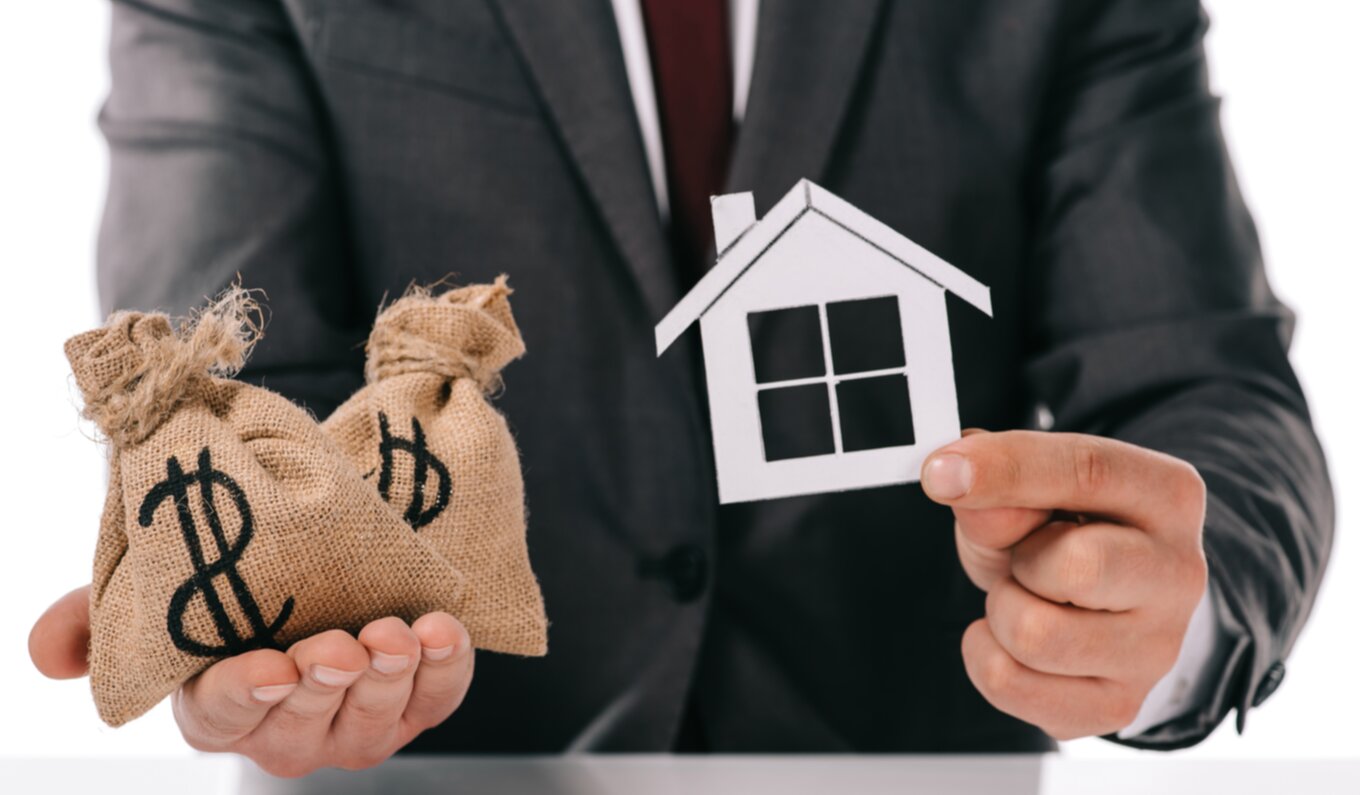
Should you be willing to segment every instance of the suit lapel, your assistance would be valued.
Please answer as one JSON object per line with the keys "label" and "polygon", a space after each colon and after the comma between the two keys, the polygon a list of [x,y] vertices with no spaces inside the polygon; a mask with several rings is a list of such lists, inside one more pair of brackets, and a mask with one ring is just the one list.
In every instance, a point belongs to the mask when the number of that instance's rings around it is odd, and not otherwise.
{"label": "suit lapel", "polygon": [[774,0],[760,4],[755,64],[747,111],[739,136],[728,178],[728,191],[754,191],[760,214],[779,199],[801,178],[821,180],[855,88],[879,13],[882,0]]}
{"label": "suit lapel", "polygon": [[622,256],[632,272],[656,323],[679,298],[678,282],[658,214],[611,8],[604,0],[583,1],[495,0],[507,29],[517,45],[590,196],[600,212]]}
{"label": "suit lapel", "polygon": [[[564,144],[644,298],[655,323],[680,299],[679,282],[657,211],[611,8],[604,0],[552,2],[533,0],[492,0],[535,81]],[[801,177],[821,180],[860,73],[883,0],[839,0],[833,4],[815,0],[774,0],[761,4],[755,64],[747,112],[734,153],[728,181],[728,191],[754,190],[761,213],[779,199]]]}

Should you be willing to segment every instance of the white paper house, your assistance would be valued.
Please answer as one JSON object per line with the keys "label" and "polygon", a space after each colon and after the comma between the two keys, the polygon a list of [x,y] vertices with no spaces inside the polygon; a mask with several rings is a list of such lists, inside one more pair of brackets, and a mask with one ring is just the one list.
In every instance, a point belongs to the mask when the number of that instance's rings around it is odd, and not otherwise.
{"label": "white paper house", "polygon": [[[720,501],[730,503],[918,481],[924,457],[960,435],[945,294],[948,290],[989,316],[992,310],[988,287],[821,187],[803,179],[758,222],[750,192],[713,197],[717,263],[655,328],[658,357],[695,321],[700,320]],[[781,318],[808,332],[778,343],[816,345],[819,327],[823,369],[780,375],[758,374],[752,346],[752,331],[777,310],[794,310]],[[817,452],[789,457],[776,449],[779,441],[762,433],[762,412],[795,395],[829,412],[830,434]],[[900,394],[902,411],[910,418],[910,433],[884,443],[866,442],[854,426],[862,418],[841,415],[838,398],[854,390],[877,389],[878,400]],[[901,349],[893,338],[871,348],[888,353],[869,364],[843,352],[859,350],[837,342],[838,329],[848,329],[854,316],[871,314],[901,328]]]}

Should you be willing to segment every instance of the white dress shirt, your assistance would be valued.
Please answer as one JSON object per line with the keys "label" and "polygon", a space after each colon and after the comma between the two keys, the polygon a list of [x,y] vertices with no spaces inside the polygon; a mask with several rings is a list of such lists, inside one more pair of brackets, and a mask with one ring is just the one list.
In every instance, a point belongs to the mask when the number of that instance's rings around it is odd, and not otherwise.
{"label": "white dress shirt", "polygon": [[[1175,665],[1150,691],[1134,721],[1118,733],[1119,738],[1132,738],[1160,724],[1187,714],[1207,701],[1220,676],[1221,659],[1229,644],[1215,614],[1211,587],[1207,588],[1193,615]],[[647,39],[640,0],[612,0],[628,80],[645,150],[656,201],[663,221],[669,219],[669,201],[663,146]],[[733,71],[733,119],[740,126],[745,113],[755,58],[756,32],[760,0],[729,0],[729,10]]]}

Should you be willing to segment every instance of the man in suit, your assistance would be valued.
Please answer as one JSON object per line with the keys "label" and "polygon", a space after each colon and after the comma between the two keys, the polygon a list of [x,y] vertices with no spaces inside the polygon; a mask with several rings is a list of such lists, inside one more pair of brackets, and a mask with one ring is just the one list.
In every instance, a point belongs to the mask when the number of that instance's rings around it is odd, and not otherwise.
{"label": "man in suit", "polygon": [[[1234,708],[1238,722],[1277,687],[1324,570],[1333,526],[1330,484],[1301,392],[1286,358],[1292,317],[1269,293],[1251,220],[1236,188],[1205,74],[1202,13],[1195,2],[812,2],[466,0],[122,0],[114,5],[111,94],[100,119],[113,157],[98,276],[105,307],[187,309],[235,278],[269,293],[272,322],[245,375],[325,415],[361,384],[361,342],[381,298],[454,271],[466,283],[510,272],[529,357],[508,369],[501,406],[523,447],[532,554],[553,623],[547,658],[473,657],[458,621],[437,613],[409,627],[396,619],[219,662],[176,695],[176,718],[195,747],[246,753],[277,773],[374,764],[403,746],[429,751],[1014,751],[1051,749],[1054,739],[1099,734],[1144,747],[1173,748],[1199,742]],[[921,484],[718,507],[696,339],[657,360],[650,330],[711,262],[707,194],[752,189],[761,213],[802,176],[813,179],[992,287],[995,319],[950,310],[961,420],[980,429],[928,459]],[[55,676],[83,671],[83,590],[53,607],[33,632],[34,661]]]}

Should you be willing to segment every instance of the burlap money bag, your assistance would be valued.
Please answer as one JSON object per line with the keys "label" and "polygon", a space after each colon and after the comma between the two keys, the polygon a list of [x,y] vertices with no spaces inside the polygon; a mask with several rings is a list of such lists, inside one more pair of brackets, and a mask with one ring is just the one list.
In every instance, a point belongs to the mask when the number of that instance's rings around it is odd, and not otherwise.
{"label": "burlap money bag", "polygon": [[177,330],[165,315],[126,312],[113,315],[104,327],[69,339],[65,349],[85,404],[84,412],[109,439],[111,464],[108,492],[96,549],[91,594],[90,680],[99,715],[115,727],[141,715],[186,680],[218,659],[260,647],[281,648],[319,631],[337,628],[355,631],[370,620],[394,614],[409,621],[429,611],[454,609],[462,577],[412,533],[305,411],[271,391],[220,377],[239,368],[253,337],[255,313],[248,295],[236,289]]}
{"label": "burlap money bag", "polygon": [[503,417],[489,404],[486,396],[500,386],[499,371],[525,350],[507,298],[510,293],[503,275],[495,284],[470,286],[436,295],[416,289],[380,313],[367,344],[366,385],[322,424],[385,499],[404,516],[415,532],[465,575],[465,586],[455,614],[465,624],[476,647],[521,655],[545,655],[547,623],[540,591],[528,559],[523,486],[517,449]]}

